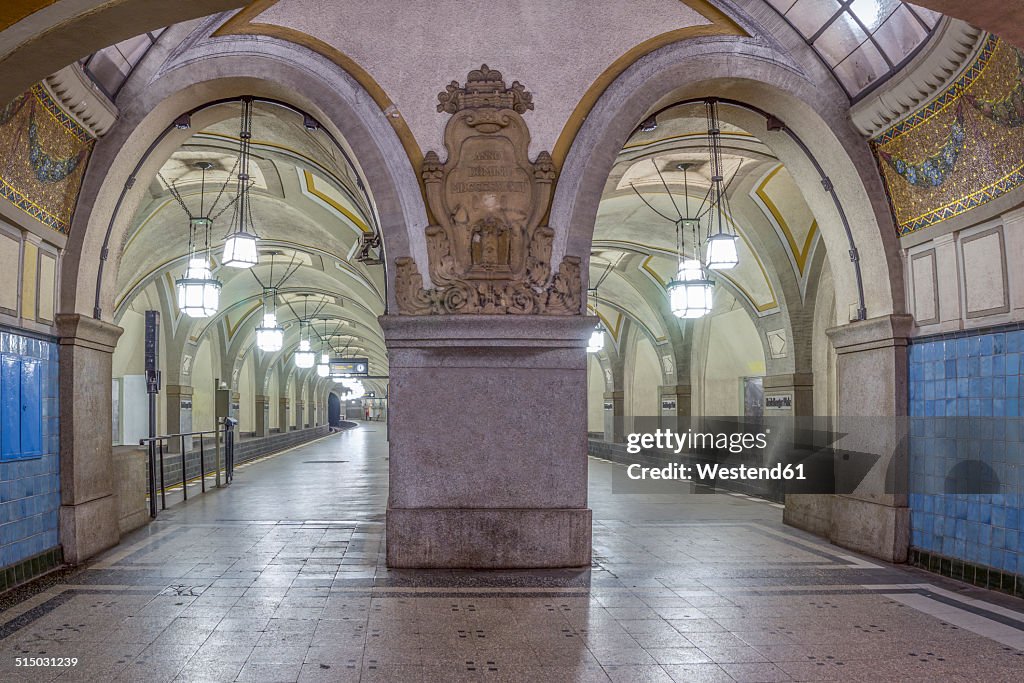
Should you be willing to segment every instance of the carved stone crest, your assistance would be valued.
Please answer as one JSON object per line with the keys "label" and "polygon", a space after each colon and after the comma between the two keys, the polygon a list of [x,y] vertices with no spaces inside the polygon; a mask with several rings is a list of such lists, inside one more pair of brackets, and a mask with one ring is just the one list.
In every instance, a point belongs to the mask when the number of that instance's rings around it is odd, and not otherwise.
{"label": "carved stone crest", "polygon": [[552,228],[540,224],[548,209],[556,173],[550,154],[542,151],[532,163],[528,158],[529,132],[522,114],[533,109],[532,95],[517,81],[507,88],[501,73],[484,66],[469,73],[464,87],[453,81],[438,97],[437,111],[452,114],[445,129],[446,162],[442,164],[436,152],[426,153],[421,170],[427,202],[438,223],[426,228],[430,278],[435,286],[427,289],[413,259],[406,257],[396,260],[396,297],[402,314],[526,314],[577,315],[581,313],[580,259],[566,256],[558,273],[551,274]]}

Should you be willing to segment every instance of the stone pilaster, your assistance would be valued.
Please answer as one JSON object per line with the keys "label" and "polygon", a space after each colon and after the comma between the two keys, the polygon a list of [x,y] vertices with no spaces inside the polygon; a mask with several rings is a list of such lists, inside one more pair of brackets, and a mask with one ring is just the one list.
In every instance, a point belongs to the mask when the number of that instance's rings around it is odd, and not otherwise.
{"label": "stone pilaster", "polygon": [[[785,522],[827,536],[833,543],[891,562],[905,562],[909,543],[909,511],[907,505],[907,460],[906,433],[908,364],[907,339],[913,323],[911,316],[886,316],[841,326],[827,331],[837,354],[837,413],[834,430],[843,435],[835,444],[841,450],[876,455],[878,459],[852,492],[830,495],[789,495],[786,501]],[[846,475],[844,460],[836,460],[837,481]]]}
{"label": "stone pilaster", "polygon": [[112,413],[110,390],[112,379],[112,354],[123,329],[114,325],[76,314],[58,314],[55,321],[59,337],[60,470],[61,490],[61,505],[59,517],[59,532],[65,560],[76,565],[119,542],[119,508],[115,490],[115,471],[112,452]]}
{"label": "stone pilaster", "polygon": [[661,416],[671,418],[689,418],[691,414],[691,398],[692,394],[690,385],[663,385],[659,389]]}
{"label": "stone pilaster", "polygon": [[256,437],[266,437],[269,433],[270,407],[270,397],[263,395],[255,395],[254,400],[254,415],[255,419],[254,432]]}
{"label": "stone pilaster", "polygon": [[813,415],[813,375],[809,373],[786,373],[764,376],[763,381],[765,404],[764,416],[768,417],[777,416],[809,417]]}
{"label": "stone pilaster", "polygon": [[278,408],[279,412],[279,430],[281,433],[285,433],[289,431],[289,404],[290,402],[288,397],[281,397],[279,400],[279,404]]}
{"label": "stone pilaster", "polygon": [[381,316],[388,347],[391,386],[390,483],[387,517],[387,556],[389,567],[525,568],[589,566],[591,555],[591,512],[587,507],[586,342],[596,321],[588,316]]}
{"label": "stone pilaster", "polygon": [[604,426],[604,440],[608,442],[621,443],[624,438],[624,391],[605,391],[603,398]]}
{"label": "stone pilaster", "polygon": [[[170,434],[179,433],[187,433],[192,431],[192,405],[193,387],[184,385],[169,385],[164,386],[166,413],[166,433]],[[167,444],[168,452],[176,453],[180,451],[180,439],[170,439]],[[186,452],[191,449],[192,440],[190,436],[185,443]]]}
{"label": "stone pilaster", "polygon": [[305,402],[302,398],[297,398],[295,402],[295,417],[293,429],[299,430],[304,428]]}

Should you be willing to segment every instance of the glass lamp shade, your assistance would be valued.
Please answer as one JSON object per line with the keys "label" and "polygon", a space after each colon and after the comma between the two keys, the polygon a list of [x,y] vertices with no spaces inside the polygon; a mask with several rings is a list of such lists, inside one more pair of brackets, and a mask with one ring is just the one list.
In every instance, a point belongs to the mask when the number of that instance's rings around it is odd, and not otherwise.
{"label": "glass lamp shade", "polygon": [[684,259],[677,272],[676,280],[684,282],[694,280],[702,280],[706,278],[702,264],[696,259]]}
{"label": "glass lamp shade", "polygon": [[725,232],[708,237],[705,259],[706,266],[710,269],[723,270],[734,268],[738,263],[737,236]]}
{"label": "glass lamp shade", "polygon": [[319,377],[328,377],[330,374],[329,358],[329,354],[323,353],[321,357],[320,361],[317,366],[317,373]]}
{"label": "glass lamp shade", "polygon": [[205,318],[215,315],[219,307],[219,299],[221,287],[221,283],[213,278],[208,262],[203,258],[190,258],[184,277],[176,279],[177,303],[179,309],[188,316],[198,318]]}
{"label": "glass lamp shade", "polygon": [[315,355],[311,349],[310,343],[308,339],[300,339],[298,350],[294,353],[295,364],[297,368],[306,369],[313,367],[315,360]]}
{"label": "glass lamp shade", "polygon": [[667,288],[670,296],[670,306],[673,314],[680,318],[688,319],[699,318],[709,313],[712,310],[714,283],[707,279],[699,262],[693,259],[687,259],[682,264],[677,274],[677,279],[669,283]]}
{"label": "glass lamp shade", "polygon": [[257,236],[250,233],[244,232],[234,232],[229,235],[225,241],[222,261],[223,265],[238,268],[250,268],[258,263]]}
{"label": "glass lamp shade", "polygon": [[266,313],[263,318],[262,325],[256,328],[256,340],[257,346],[261,351],[268,352],[275,352],[280,351],[283,346],[283,338],[284,330],[277,325],[276,316],[274,313]]}
{"label": "glass lamp shade", "polygon": [[595,353],[599,352],[603,349],[605,333],[604,327],[599,323],[595,328],[590,336],[587,348],[587,353]]}

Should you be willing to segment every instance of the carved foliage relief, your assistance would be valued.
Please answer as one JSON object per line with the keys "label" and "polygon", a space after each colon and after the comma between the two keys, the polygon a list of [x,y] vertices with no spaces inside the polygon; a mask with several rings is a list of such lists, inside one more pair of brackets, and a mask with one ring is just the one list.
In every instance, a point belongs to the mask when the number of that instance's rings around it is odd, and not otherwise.
{"label": "carved foliage relief", "polygon": [[448,159],[442,164],[435,151],[426,153],[421,171],[427,203],[437,222],[426,229],[431,289],[426,287],[413,259],[406,257],[396,260],[396,297],[403,314],[525,314],[578,315],[581,311],[580,260],[575,257],[564,257],[559,273],[551,273],[552,229],[541,223],[550,202],[556,174],[549,152],[541,152],[532,163],[527,156],[530,136],[523,114],[533,109],[532,96],[518,81],[507,87],[500,73],[485,66],[469,73],[464,87],[453,81],[440,95],[437,110],[451,115],[444,132]]}

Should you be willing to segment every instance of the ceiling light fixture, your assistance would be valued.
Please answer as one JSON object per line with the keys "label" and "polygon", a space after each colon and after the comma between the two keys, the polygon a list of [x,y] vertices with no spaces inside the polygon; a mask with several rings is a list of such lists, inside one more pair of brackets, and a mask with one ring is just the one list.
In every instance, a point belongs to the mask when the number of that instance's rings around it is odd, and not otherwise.
{"label": "ceiling light fixture", "polygon": [[[215,315],[219,307],[219,299],[221,288],[221,282],[213,277],[210,262],[210,230],[212,222],[204,213],[205,206],[202,197],[205,191],[205,181],[206,173],[212,165],[208,162],[199,162],[196,166],[202,170],[200,216],[192,216],[175,186],[164,180],[170,191],[189,216],[189,237],[186,273],[175,281],[178,309],[189,317],[206,318]],[[203,242],[201,248],[200,238]]]}
{"label": "ceiling light fixture", "polygon": [[236,268],[250,268],[258,263],[258,237],[253,226],[252,208],[250,191],[251,185],[251,177],[249,171],[251,159],[250,149],[252,134],[252,97],[243,97],[242,106],[236,197],[231,232],[226,236],[223,253],[223,265]]}
{"label": "ceiling light fixture", "polygon": [[722,165],[721,132],[716,99],[709,99],[705,103],[708,128],[711,181],[710,196],[711,208],[709,219],[708,237],[706,241],[705,264],[709,269],[720,270],[732,269],[738,264],[737,235],[728,229],[726,211],[728,203],[727,195],[723,187],[724,177]]}
{"label": "ceiling light fixture", "polygon": [[276,289],[265,287],[263,297],[263,313],[262,324],[256,328],[256,342],[259,349],[265,352],[279,352],[283,347],[284,329],[277,323],[276,308]]}

